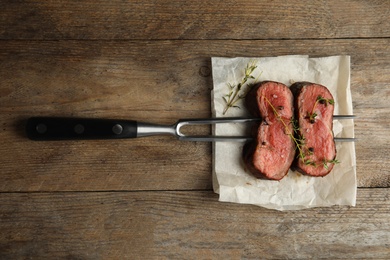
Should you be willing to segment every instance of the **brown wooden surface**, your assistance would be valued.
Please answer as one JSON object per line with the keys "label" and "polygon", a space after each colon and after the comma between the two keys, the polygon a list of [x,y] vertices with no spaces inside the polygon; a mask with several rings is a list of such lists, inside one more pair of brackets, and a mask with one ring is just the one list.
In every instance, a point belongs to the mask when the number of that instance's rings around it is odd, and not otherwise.
{"label": "brown wooden surface", "polygon": [[360,203],[355,208],[343,207],[322,208],[299,211],[279,212],[259,208],[255,206],[220,203],[211,191],[94,192],[12,193],[0,197],[0,208],[2,215],[2,231],[0,235],[0,258],[13,260],[15,256],[25,259],[108,259],[138,258],[147,259],[153,258],[180,259],[210,259],[271,258],[275,259],[324,257],[332,259],[341,258],[347,259],[388,258],[390,253],[388,216],[390,212],[389,189],[359,189],[358,198]]}
{"label": "brown wooden surface", "polygon": [[[253,1],[1,1],[0,6],[0,220],[0,259],[31,259],[54,258],[77,259],[198,258],[390,258],[390,209],[389,200],[390,178],[390,101],[390,1],[384,1]],[[233,57],[240,56],[262,57],[288,54],[307,54],[314,57],[337,55],[351,55],[351,86],[355,119],[358,189],[357,206],[321,208],[291,212],[279,212],[252,206],[221,203],[211,189],[211,145],[206,143],[181,142],[169,137],[155,137],[135,140],[64,142],[31,142],[24,137],[24,122],[31,115],[77,116],[133,119],[157,123],[174,123],[178,118],[210,117],[210,92],[212,88],[211,56]]]}
{"label": "brown wooden surface", "polygon": [[115,0],[111,1],[97,0],[71,1],[21,1],[5,0],[0,4],[3,14],[0,23],[2,27],[2,38],[9,39],[126,39],[225,39],[320,38],[386,37],[390,36],[389,17],[390,4],[387,0],[373,1],[340,1],[336,0],[326,1],[319,0],[307,1],[296,1],[289,3],[283,0],[268,1],[246,0],[242,1],[232,0],[200,0],[174,1],[170,0],[146,1],[127,1]]}

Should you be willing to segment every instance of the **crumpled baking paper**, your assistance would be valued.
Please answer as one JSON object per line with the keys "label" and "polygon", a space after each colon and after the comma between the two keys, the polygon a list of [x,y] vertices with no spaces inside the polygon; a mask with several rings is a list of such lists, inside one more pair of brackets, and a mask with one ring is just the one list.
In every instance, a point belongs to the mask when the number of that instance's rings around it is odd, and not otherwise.
{"label": "crumpled baking paper", "polygon": [[[355,147],[353,142],[336,142],[337,154],[336,159],[341,162],[335,165],[331,173],[324,177],[310,177],[291,170],[282,180],[278,181],[256,179],[245,168],[242,158],[243,143],[235,142],[214,142],[213,147],[213,190],[219,194],[219,200],[225,202],[252,204],[271,209],[282,210],[296,210],[314,207],[323,207],[335,205],[344,205],[355,206],[356,202],[357,183],[356,178],[356,162]],[[241,108],[230,108],[226,114],[222,115],[225,104],[222,97],[229,92],[228,84],[238,84],[244,76],[244,69],[248,63],[255,63],[257,67],[253,74],[257,81],[271,80],[280,82],[290,86],[293,82],[306,81],[321,84],[328,87],[335,100],[334,115],[352,115],[352,100],[350,88],[350,56],[337,56],[314,58],[303,55],[290,55],[274,57],[250,58],[241,57],[233,58],[212,57],[213,86],[212,97],[212,111],[213,117],[241,117],[250,116],[242,99],[237,105]],[[230,124],[216,124],[213,129],[214,135],[248,135],[248,124],[232,123]],[[354,126],[352,118],[347,120],[334,120],[333,130],[336,137],[354,137]]]}

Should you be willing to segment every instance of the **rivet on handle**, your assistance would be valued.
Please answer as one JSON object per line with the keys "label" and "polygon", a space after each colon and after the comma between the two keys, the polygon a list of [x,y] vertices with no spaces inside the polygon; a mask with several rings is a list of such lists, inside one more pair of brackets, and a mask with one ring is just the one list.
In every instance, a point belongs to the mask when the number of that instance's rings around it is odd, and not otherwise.
{"label": "rivet on handle", "polygon": [[77,124],[76,126],[75,124],[74,131],[74,132],[78,134],[82,134],[84,132],[85,128],[82,124]]}
{"label": "rivet on handle", "polygon": [[41,123],[42,124],[38,124],[36,127],[36,131],[40,134],[44,134],[47,130],[47,126],[46,125]]}
{"label": "rivet on handle", "polygon": [[112,132],[117,135],[121,134],[123,132],[123,128],[122,125],[118,124],[115,124],[112,128]]}

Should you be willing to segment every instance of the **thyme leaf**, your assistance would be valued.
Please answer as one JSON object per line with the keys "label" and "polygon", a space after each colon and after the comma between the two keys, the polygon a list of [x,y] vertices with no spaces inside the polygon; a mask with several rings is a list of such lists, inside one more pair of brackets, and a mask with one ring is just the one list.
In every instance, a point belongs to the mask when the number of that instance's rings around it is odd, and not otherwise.
{"label": "thyme leaf", "polygon": [[316,163],[313,161],[309,159],[307,160],[303,160],[303,163],[306,165],[310,165],[316,167]]}
{"label": "thyme leaf", "polygon": [[333,164],[337,164],[341,162],[336,159],[329,160],[325,159],[324,158],[323,163],[324,168],[328,170],[329,169],[328,164],[329,163]]}
{"label": "thyme leaf", "polygon": [[308,118],[310,123],[314,124],[315,122],[316,117],[318,116],[317,113],[314,112],[308,113],[307,119]]}
{"label": "thyme leaf", "polygon": [[327,99],[321,96],[318,96],[315,103],[314,104],[312,109],[310,113],[309,111],[308,114],[306,118],[308,119],[310,123],[314,124],[315,122],[315,120],[318,115],[315,111],[316,107],[318,103],[323,104],[326,106],[329,104],[332,105],[334,105],[334,100],[332,99]]}
{"label": "thyme leaf", "polygon": [[316,101],[321,103],[322,104],[328,105],[326,104],[334,105],[334,100],[332,99],[326,99],[321,96],[318,96]]}

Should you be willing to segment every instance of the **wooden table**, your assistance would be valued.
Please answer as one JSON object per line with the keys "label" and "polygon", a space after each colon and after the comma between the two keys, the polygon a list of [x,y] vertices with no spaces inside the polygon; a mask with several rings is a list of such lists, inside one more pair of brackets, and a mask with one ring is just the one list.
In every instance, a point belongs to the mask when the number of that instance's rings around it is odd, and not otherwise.
{"label": "wooden table", "polygon": [[[157,1],[90,1],[7,1],[0,2],[0,141],[0,259],[161,259],[314,258],[390,258],[390,129],[390,1],[365,1],[234,1],[163,0]],[[211,187],[211,143],[181,142],[166,136],[133,140],[33,142],[25,138],[24,125],[27,118],[34,115],[133,119],[157,123],[174,123],[178,118],[210,117],[210,92],[212,88],[211,57],[274,56],[288,54],[307,54],[313,57],[340,55],[351,55],[351,86],[355,119],[358,189],[356,207],[334,207],[282,212],[254,206],[219,202]]]}

